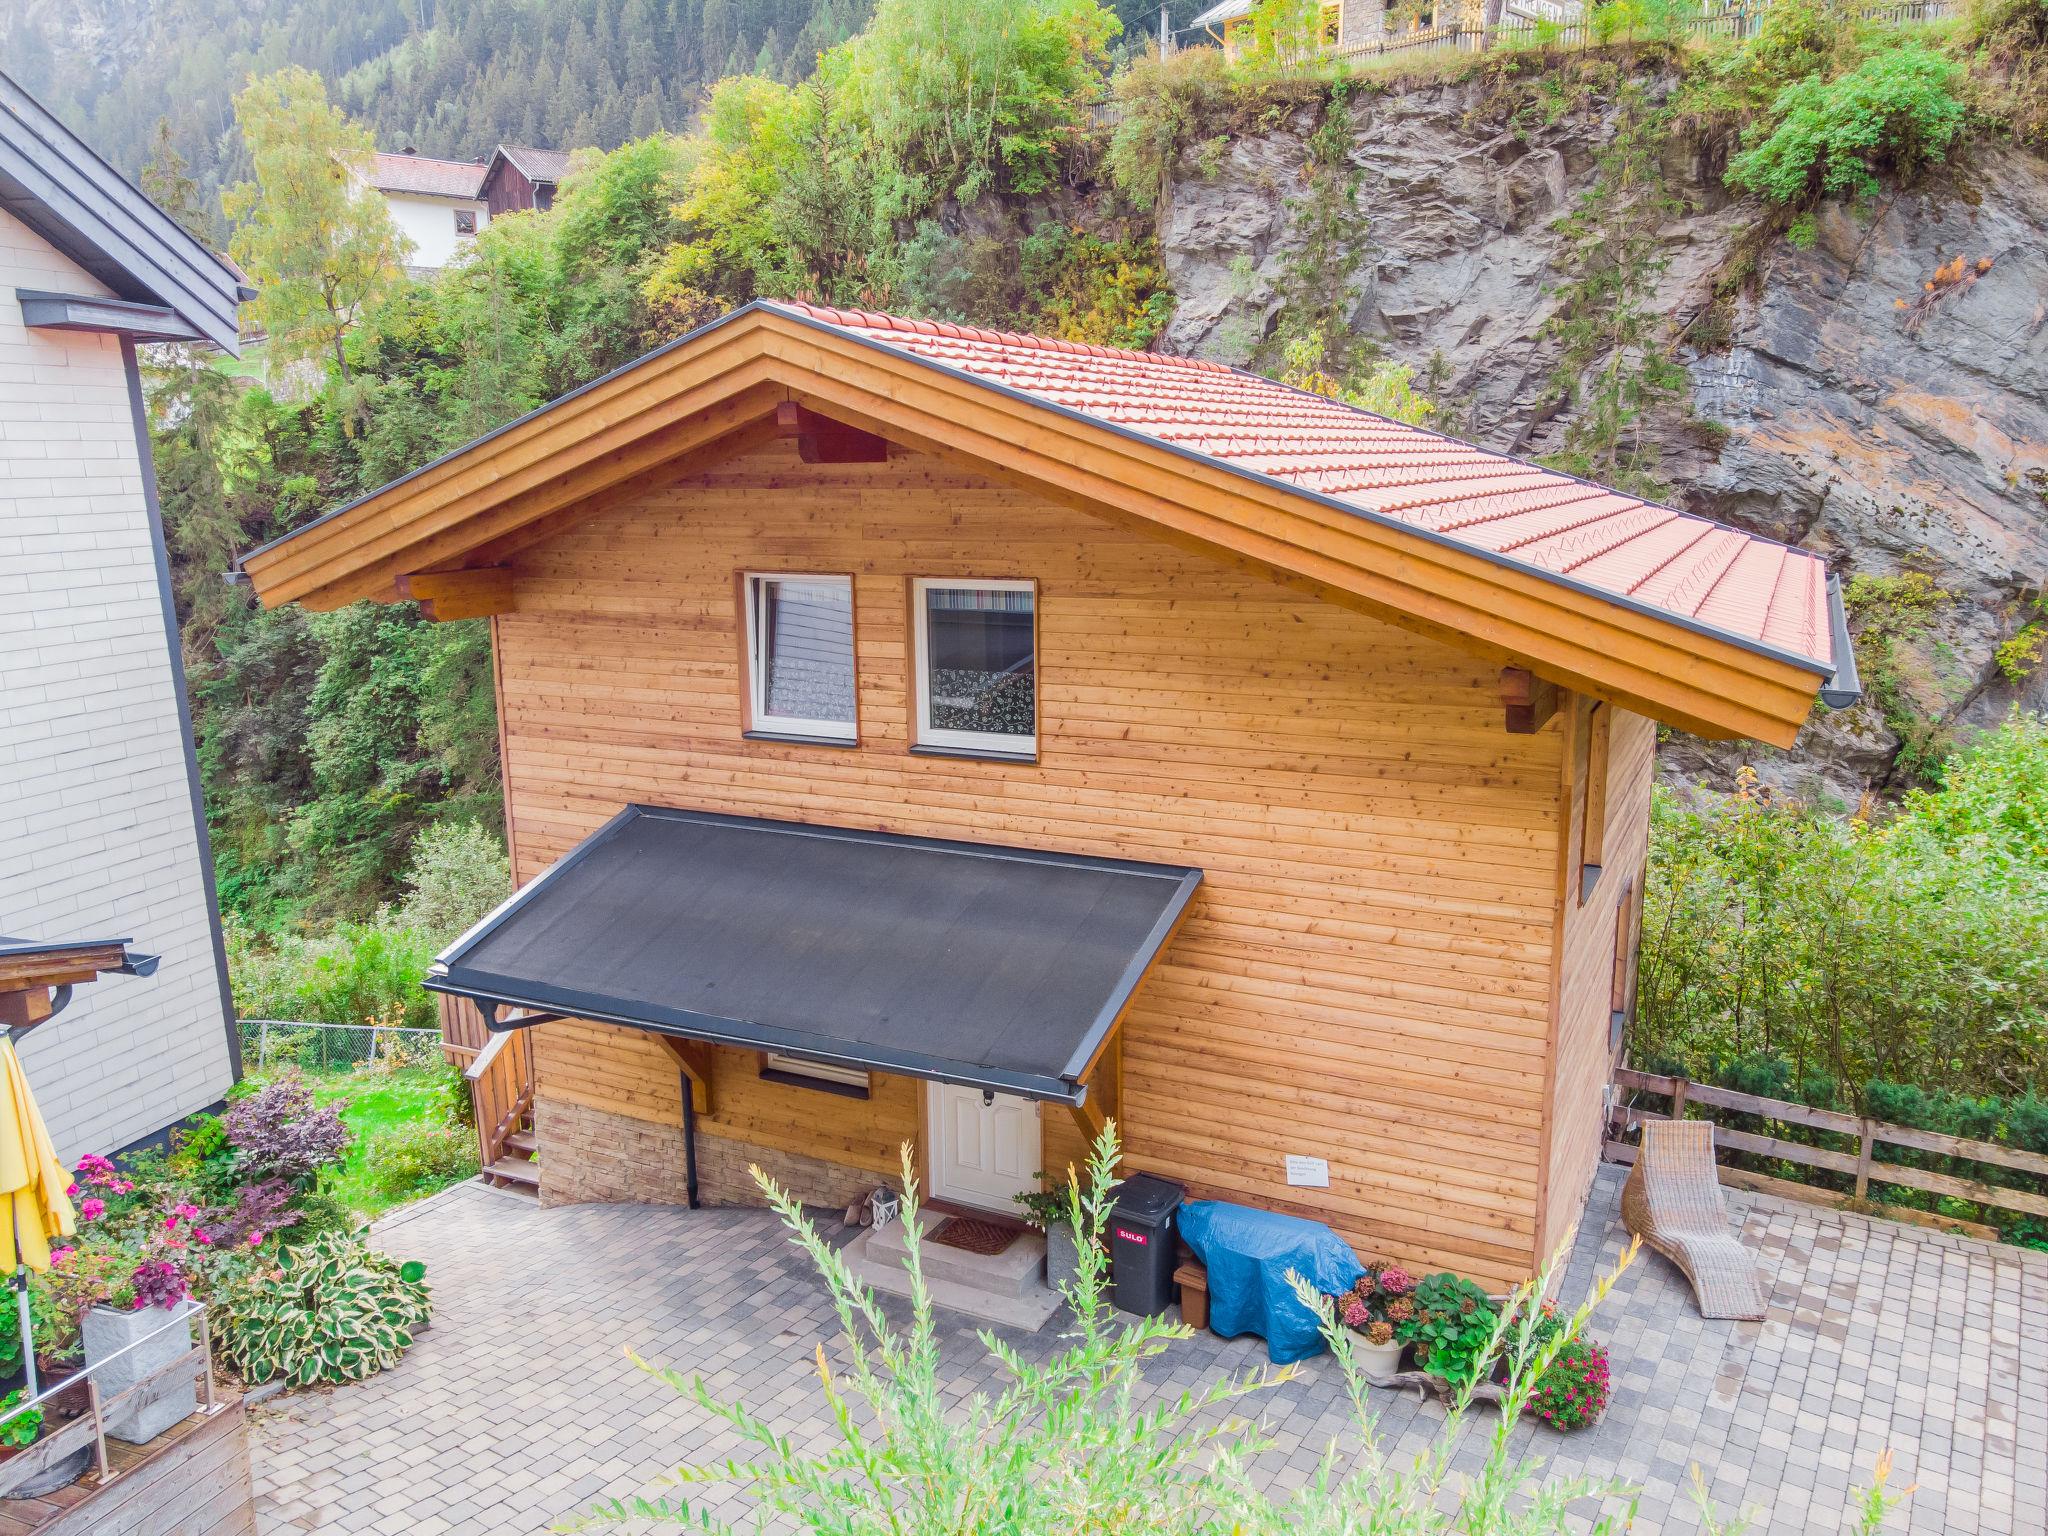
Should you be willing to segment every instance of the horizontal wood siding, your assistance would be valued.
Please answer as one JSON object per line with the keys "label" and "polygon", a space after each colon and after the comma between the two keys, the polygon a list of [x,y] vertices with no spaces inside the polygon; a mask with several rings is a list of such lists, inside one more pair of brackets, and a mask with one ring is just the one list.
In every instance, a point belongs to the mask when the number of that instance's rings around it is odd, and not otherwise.
{"label": "horizontal wood siding", "polygon": [[[498,618],[508,801],[521,880],[532,877],[629,800],[1199,865],[1207,876],[1186,926],[1127,1018],[1119,1105],[1132,1165],[1188,1181],[1193,1191],[1327,1218],[1361,1248],[1495,1280],[1526,1271],[1535,1249],[1551,990],[1561,729],[1514,737],[1503,731],[1495,664],[918,455],[870,466],[808,466],[780,444],[604,511],[518,555],[516,611]],[[915,575],[1035,578],[1040,590],[1040,762],[1028,765],[910,755],[906,594]],[[777,569],[855,573],[861,746],[849,749],[743,740],[735,572]],[[711,1119],[729,1133],[887,1171],[918,1121],[916,1086],[882,1079],[868,1102],[758,1082],[750,1062],[721,1051]],[[680,1112],[675,1063],[655,1040],[566,1023],[540,1031],[540,1092],[671,1123]],[[1282,1174],[1287,1151],[1328,1157],[1330,1190],[1289,1190]],[[1048,1164],[1079,1150],[1068,1114],[1046,1112]]]}
{"label": "horizontal wood siding", "polygon": [[[1641,716],[1616,710],[1609,725],[1604,858],[1598,882],[1581,903],[1580,867],[1573,856],[1563,864],[1559,1033],[1552,1095],[1542,1247],[1543,1256],[1563,1241],[1578,1218],[1599,1158],[1604,1128],[1604,1093],[1611,1076],[1610,1031],[1617,921],[1632,921],[1632,914],[1620,908],[1624,893],[1640,885],[1645,871],[1656,724]],[[1580,833],[1588,802],[1586,779],[1575,772],[1568,787],[1572,817],[1569,849],[1581,848]],[[1572,710],[1559,712],[1570,728],[1587,701],[1575,698]]]}

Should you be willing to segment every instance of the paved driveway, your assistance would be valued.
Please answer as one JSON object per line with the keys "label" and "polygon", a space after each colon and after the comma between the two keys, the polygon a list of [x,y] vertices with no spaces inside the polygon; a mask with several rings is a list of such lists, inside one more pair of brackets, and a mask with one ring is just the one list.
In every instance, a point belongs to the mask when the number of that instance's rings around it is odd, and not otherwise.
{"label": "paved driveway", "polygon": [[[624,1350],[704,1375],[824,1445],[811,1366],[814,1345],[833,1331],[818,1283],[766,1212],[609,1206],[544,1209],[472,1183],[400,1212],[379,1227],[384,1247],[428,1262],[437,1300],[435,1323],[399,1368],[348,1389],[283,1398],[257,1412],[253,1448],[261,1530],[529,1536],[605,1493],[628,1493],[678,1460],[711,1460],[739,1447],[697,1410],[627,1361]],[[1887,1445],[1898,1457],[1894,1486],[1920,1485],[1894,1530],[2041,1534],[2048,1522],[2048,1257],[1759,1197],[1731,1196],[1766,1273],[1772,1313],[1762,1325],[1702,1322],[1676,1270],[1647,1254],[1608,1300],[1595,1327],[1614,1357],[1615,1402],[1601,1425],[1567,1438],[1533,1425],[1520,1432],[1561,1469],[1627,1477],[1645,1489],[1637,1532],[1697,1529],[1684,1485],[1697,1462],[1723,1510],[1753,1509],[1758,1533],[1840,1531],[1848,1492]],[[1346,1414],[1327,1358],[1261,1400],[1276,1442],[1258,1469],[1276,1487],[1298,1484]],[[1605,1170],[1565,1281],[1571,1298],[1620,1247],[1616,1177]],[[1160,1361],[1161,1391],[1258,1362],[1260,1345],[1200,1337]],[[1379,1392],[1388,1439],[1422,1444],[1441,1414],[1404,1396]],[[950,1329],[945,1356],[964,1395],[992,1373],[966,1325]],[[1023,1344],[1045,1353],[1058,1324]]]}

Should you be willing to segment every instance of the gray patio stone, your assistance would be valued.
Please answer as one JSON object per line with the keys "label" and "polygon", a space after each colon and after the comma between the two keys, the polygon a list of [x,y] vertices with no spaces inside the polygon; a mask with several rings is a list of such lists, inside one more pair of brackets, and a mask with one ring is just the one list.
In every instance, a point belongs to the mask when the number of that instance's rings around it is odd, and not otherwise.
{"label": "gray patio stone", "polygon": [[[633,1365],[626,1352],[706,1378],[715,1393],[741,1396],[801,1444],[823,1449],[832,1439],[815,1390],[813,1349],[844,1356],[819,1284],[767,1212],[626,1206],[548,1209],[472,1183],[395,1214],[377,1229],[385,1249],[428,1262],[435,1322],[399,1367],[349,1389],[279,1398],[252,1414],[259,1529],[267,1533],[360,1532],[370,1536],[534,1536],[601,1496],[634,1494],[678,1462],[745,1454],[739,1438]],[[1602,1423],[1568,1438],[1531,1424],[1515,1436],[1566,1474],[1627,1478],[1643,1489],[1635,1532],[1699,1530],[1690,1490],[1697,1465],[1723,1518],[1742,1510],[1755,1533],[1842,1530],[1840,1512],[1883,1448],[1895,1455],[1894,1489],[1920,1484],[1893,1530],[2043,1533],[2048,1520],[2048,1257],[1763,1197],[1730,1194],[1746,1242],[1761,1258],[1770,1311],[1761,1324],[1702,1321],[1677,1271],[1647,1252],[1609,1297],[1593,1327],[1614,1354],[1615,1400]],[[1304,1363],[1298,1380],[1256,1400],[1271,1445],[1253,1474],[1276,1492],[1301,1486],[1349,1415],[1341,1385],[1327,1358]],[[1617,1171],[1603,1170],[1559,1289],[1573,1303],[1622,1250]],[[1146,1376],[1161,1397],[1263,1362],[1260,1343],[1203,1336],[1174,1347]],[[1383,1444],[1396,1456],[1427,1444],[1444,1413],[1409,1394],[1373,1392]],[[999,1380],[965,1319],[944,1326],[949,1403],[995,1388]],[[1059,1320],[1035,1335],[1004,1335],[1029,1357],[1056,1346]],[[712,1488],[706,1504],[739,1520],[749,1507],[737,1490]],[[1458,1450],[1461,1467],[1479,1453],[1476,1435]]]}

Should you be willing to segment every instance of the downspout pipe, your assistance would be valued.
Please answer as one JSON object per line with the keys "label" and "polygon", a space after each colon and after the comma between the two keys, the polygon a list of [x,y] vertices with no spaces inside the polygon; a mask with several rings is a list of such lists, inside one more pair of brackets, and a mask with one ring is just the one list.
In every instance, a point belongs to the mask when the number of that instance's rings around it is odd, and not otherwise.
{"label": "downspout pipe", "polygon": [[1861,701],[1863,694],[1852,641],[1848,628],[1840,576],[1829,576],[1827,594],[1835,671],[1819,691],[1820,701],[1835,711],[1852,707]]}
{"label": "downspout pipe", "polygon": [[696,1117],[691,1080],[686,1072],[679,1072],[684,1138],[687,1207],[692,1210],[700,1209],[696,1132]]}

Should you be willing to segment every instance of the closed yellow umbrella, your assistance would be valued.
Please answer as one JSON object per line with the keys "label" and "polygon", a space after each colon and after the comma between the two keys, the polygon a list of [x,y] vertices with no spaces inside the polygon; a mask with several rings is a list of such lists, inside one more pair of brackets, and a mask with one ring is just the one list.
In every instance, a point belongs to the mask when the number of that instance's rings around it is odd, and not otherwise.
{"label": "closed yellow umbrella", "polygon": [[0,1038],[0,1201],[6,1202],[6,1220],[0,1222],[0,1272],[14,1270],[29,1396],[36,1395],[35,1361],[27,1291],[27,1271],[47,1271],[51,1262],[51,1239],[75,1233],[75,1215],[66,1191],[72,1179],[60,1164],[10,1038]]}

